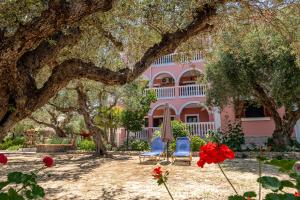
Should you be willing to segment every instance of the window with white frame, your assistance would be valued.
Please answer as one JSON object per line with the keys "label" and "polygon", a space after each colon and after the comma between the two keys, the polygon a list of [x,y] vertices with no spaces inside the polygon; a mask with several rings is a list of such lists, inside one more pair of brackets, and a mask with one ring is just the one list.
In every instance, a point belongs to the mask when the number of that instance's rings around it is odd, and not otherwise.
{"label": "window with white frame", "polygon": [[197,114],[187,114],[189,115],[185,115],[185,119],[186,123],[195,123],[199,122],[199,115]]}

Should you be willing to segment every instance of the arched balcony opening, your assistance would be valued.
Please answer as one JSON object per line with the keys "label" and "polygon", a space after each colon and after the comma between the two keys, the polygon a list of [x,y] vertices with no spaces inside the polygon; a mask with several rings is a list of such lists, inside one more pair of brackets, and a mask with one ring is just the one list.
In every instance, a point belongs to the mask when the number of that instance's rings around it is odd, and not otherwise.
{"label": "arched balcony opening", "polygon": [[175,85],[175,79],[173,75],[169,73],[161,73],[157,75],[156,75],[154,79],[153,80],[152,86],[155,87],[174,87]]}
{"label": "arched balcony opening", "polygon": [[[162,125],[163,119],[165,106],[163,105],[161,105],[155,108],[154,109],[152,113],[153,123],[153,127],[160,127],[161,123]],[[176,114],[175,108],[172,106],[170,106],[170,110],[171,120],[175,120]]]}
{"label": "arched balcony opening", "polygon": [[181,110],[180,111],[180,117],[181,121],[185,122],[189,130],[191,135],[197,135],[203,137],[208,130],[215,130],[215,124],[212,113],[210,112],[206,106],[200,103],[196,102],[191,102],[182,106]]}
{"label": "arched balcony opening", "polygon": [[201,73],[201,71],[196,69],[193,69],[183,72],[179,79],[179,96],[183,97],[198,96],[205,96],[206,85],[198,83],[200,78],[203,78],[203,73]]}
{"label": "arched balcony opening", "polygon": [[162,99],[173,98],[175,97],[175,78],[171,73],[163,72],[155,76],[152,82],[152,88],[155,92],[158,99]]}

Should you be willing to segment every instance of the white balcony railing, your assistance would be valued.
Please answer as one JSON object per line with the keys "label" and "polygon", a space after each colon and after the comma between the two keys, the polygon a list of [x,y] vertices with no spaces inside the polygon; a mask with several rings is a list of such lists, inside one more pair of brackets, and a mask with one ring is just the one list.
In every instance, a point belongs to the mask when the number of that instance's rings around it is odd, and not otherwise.
{"label": "white balcony railing", "polygon": [[147,141],[151,139],[152,136],[156,130],[160,130],[160,128],[158,127],[145,127],[147,128],[143,128],[143,130],[135,132],[130,132],[129,137],[130,135],[130,138],[136,139],[143,140]]}
{"label": "white balcony railing", "polygon": [[174,98],[175,96],[175,89],[177,88],[173,87],[163,87],[159,88],[150,88],[155,91],[156,95],[157,98],[160,99],[165,99]]}
{"label": "white balcony railing", "polygon": [[174,54],[169,54],[161,57],[152,64],[156,65],[160,65],[169,64],[177,62],[184,63],[196,61],[199,61],[203,59],[203,55],[200,53],[195,53],[193,57],[191,58],[185,53],[172,53]]}
{"label": "white balcony railing", "polygon": [[183,98],[188,97],[203,97],[206,95],[206,91],[207,85],[185,85],[187,86],[183,86],[165,87],[151,88],[146,90],[146,93],[148,90],[152,90],[155,92],[157,99],[171,99],[176,97],[176,95],[180,95],[178,96]]}
{"label": "white balcony railing", "polygon": [[205,96],[206,91],[206,87],[208,86],[205,85],[188,85],[184,86],[179,86],[179,96],[182,97],[199,96]]}
{"label": "white balcony railing", "polygon": [[[215,122],[199,122],[195,123],[185,123],[190,134],[191,135],[195,135],[200,137],[204,137],[208,130],[215,130]],[[151,139],[155,131],[161,129],[158,127],[146,127],[141,131],[135,132],[131,132],[130,134],[130,138],[134,139],[138,139],[148,141]]]}
{"label": "white balcony railing", "polygon": [[208,130],[215,130],[215,122],[199,122],[195,123],[186,123],[188,129],[191,135],[196,135],[202,137],[204,137]]}

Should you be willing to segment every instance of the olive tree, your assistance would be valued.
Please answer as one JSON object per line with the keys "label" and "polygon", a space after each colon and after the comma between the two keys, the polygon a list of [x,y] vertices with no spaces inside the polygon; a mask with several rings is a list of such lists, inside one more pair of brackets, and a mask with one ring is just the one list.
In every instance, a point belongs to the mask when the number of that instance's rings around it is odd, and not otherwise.
{"label": "olive tree", "polygon": [[[266,109],[275,123],[275,129],[273,133],[273,138],[277,147],[285,147],[291,144],[291,136],[295,125],[300,116],[300,69],[297,57],[291,45],[291,41],[286,37],[269,26],[262,25],[256,26],[246,24],[229,31],[225,32],[220,35],[219,42],[213,49],[212,56],[207,66],[207,80],[210,84],[210,88],[208,92],[210,103],[223,107],[229,103],[235,104],[239,107],[240,100],[250,100],[256,102],[256,104],[261,105]],[[281,116],[279,109],[284,107],[284,114]],[[240,112],[237,108],[235,112]]]}

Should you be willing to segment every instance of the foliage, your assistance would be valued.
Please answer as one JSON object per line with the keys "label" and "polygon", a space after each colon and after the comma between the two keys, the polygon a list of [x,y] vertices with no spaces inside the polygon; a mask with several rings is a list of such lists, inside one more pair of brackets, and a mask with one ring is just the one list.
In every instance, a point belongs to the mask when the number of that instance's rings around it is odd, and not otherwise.
{"label": "foliage", "polygon": [[186,124],[185,124],[181,121],[175,120],[171,122],[172,130],[172,132],[175,140],[178,137],[185,137],[189,135],[189,134]]}
{"label": "foliage", "polygon": [[[22,173],[24,172],[9,172],[7,176],[7,180],[0,182],[0,199],[3,200],[21,200],[38,199],[42,199],[45,195],[44,189],[40,186],[39,186],[37,182],[38,178],[42,177],[38,177],[38,173],[46,167],[51,167],[54,165],[54,161],[52,157],[48,156],[44,156],[43,160],[42,161],[44,165],[43,167],[33,171]],[[8,159],[7,158],[4,154],[0,154],[1,157],[0,164],[7,164]]]}
{"label": "foliage", "polygon": [[14,145],[9,147],[5,150],[13,151],[16,151],[23,147],[23,145]]}
{"label": "foliage", "polygon": [[235,151],[237,151],[241,150],[241,145],[245,143],[244,133],[242,131],[241,124],[239,123],[230,123],[230,121],[227,125],[226,129],[224,132],[224,133],[219,130],[209,130],[206,135],[206,140],[214,143],[225,144]]}
{"label": "foliage", "polygon": [[232,149],[236,151],[240,151],[241,149],[241,145],[245,143],[244,133],[242,131],[241,123],[228,123],[226,132],[223,135],[222,139],[222,143],[227,145]]}
{"label": "foliage", "polygon": [[18,123],[12,128],[10,132],[14,135],[12,136],[23,136],[23,133],[27,130],[32,129],[34,127],[32,123],[28,120],[24,120]]}
{"label": "foliage", "polygon": [[[276,160],[278,159],[267,160],[263,157],[259,156],[257,160],[262,161],[266,164],[271,165],[278,167],[279,171],[289,174],[290,179],[288,180],[281,180],[276,177],[270,176],[260,176],[257,180],[257,181],[262,187],[270,192],[266,194],[265,198],[263,199],[268,200],[295,200],[300,199],[298,196],[292,193],[287,192],[286,189],[290,190],[291,188],[297,190],[297,195],[300,189],[300,177],[298,174],[300,169],[298,169],[294,167],[296,162],[295,160]],[[228,199],[231,200],[247,200],[248,197],[256,197],[256,193],[252,191],[244,194],[243,196],[239,195],[230,196]],[[296,174],[294,170],[296,170]]]}
{"label": "foliage", "polygon": [[123,127],[129,131],[135,132],[141,130],[144,122],[144,118],[145,116],[149,111],[151,109],[150,104],[156,101],[156,96],[154,92],[150,91],[145,93],[144,91],[146,86],[144,84],[144,86],[138,83],[134,83],[129,85],[125,88],[124,93],[127,93],[128,98],[124,99],[125,110],[123,110],[121,117],[121,119]]}
{"label": "foliage", "polygon": [[223,136],[224,136],[222,132],[219,130],[208,130],[206,134],[206,139],[208,142],[219,143],[217,144],[222,144],[223,140]]}
{"label": "foliage", "polygon": [[203,139],[198,136],[192,136],[190,137],[191,145],[191,150],[194,152],[199,151],[200,147],[206,144],[206,143]]}
{"label": "foliage", "polygon": [[136,151],[142,151],[149,150],[150,148],[149,143],[147,141],[141,140],[134,140],[130,142],[130,146],[131,150]]}
{"label": "foliage", "polygon": [[25,141],[24,137],[17,137],[13,138],[6,138],[3,143],[0,143],[0,149],[3,150],[11,148],[9,147],[17,148],[16,146],[22,147],[25,143]]}
{"label": "foliage", "polygon": [[176,140],[175,140],[170,143],[169,144],[169,149],[168,147],[169,152],[175,152],[176,150]]}
{"label": "foliage", "polygon": [[153,139],[157,137],[161,137],[161,131],[159,130],[155,130],[152,137]]}
{"label": "foliage", "polygon": [[39,199],[45,197],[45,193],[43,188],[37,184],[37,175],[33,172],[29,173],[15,172],[10,172],[7,177],[7,181],[0,182],[0,199],[3,200],[16,200],[35,199]]}
{"label": "foliage", "polygon": [[96,146],[94,142],[95,141],[89,140],[83,140],[79,142],[78,146],[80,150],[89,151],[94,151],[96,150]]}
{"label": "foliage", "polygon": [[51,137],[50,144],[70,144],[70,139],[66,138],[56,137],[52,138]]}

